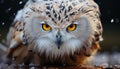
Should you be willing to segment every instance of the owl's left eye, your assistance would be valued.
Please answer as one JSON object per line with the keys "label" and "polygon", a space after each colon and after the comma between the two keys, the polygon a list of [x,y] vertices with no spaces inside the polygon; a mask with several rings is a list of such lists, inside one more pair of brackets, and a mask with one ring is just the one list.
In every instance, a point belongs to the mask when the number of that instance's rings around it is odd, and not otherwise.
{"label": "owl's left eye", "polygon": [[44,23],[46,24],[42,24],[42,29],[46,31],[50,31],[51,29],[51,28],[48,24]]}
{"label": "owl's left eye", "polygon": [[67,31],[74,31],[76,28],[76,24],[72,24],[67,27]]}

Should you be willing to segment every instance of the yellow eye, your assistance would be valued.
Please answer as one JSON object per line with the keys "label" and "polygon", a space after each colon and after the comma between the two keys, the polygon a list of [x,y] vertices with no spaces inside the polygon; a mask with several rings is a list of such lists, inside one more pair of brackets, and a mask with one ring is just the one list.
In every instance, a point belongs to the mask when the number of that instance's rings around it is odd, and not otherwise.
{"label": "yellow eye", "polygon": [[43,30],[48,31],[52,30],[51,29],[51,27],[47,24],[42,24],[42,26]]}
{"label": "yellow eye", "polygon": [[67,27],[67,31],[74,31],[76,28],[76,24],[72,24]]}

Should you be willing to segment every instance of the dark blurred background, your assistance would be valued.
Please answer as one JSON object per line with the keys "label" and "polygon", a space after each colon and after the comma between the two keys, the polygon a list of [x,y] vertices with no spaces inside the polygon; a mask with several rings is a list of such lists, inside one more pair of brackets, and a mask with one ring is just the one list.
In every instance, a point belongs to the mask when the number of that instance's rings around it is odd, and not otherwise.
{"label": "dark blurred background", "polygon": [[[101,20],[103,27],[103,36],[104,40],[102,43],[101,41],[102,51],[107,51],[111,52],[116,51],[120,51],[120,0],[95,0],[100,7],[101,15]],[[16,14],[19,9],[23,8],[24,4],[28,1],[26,0],[0,0],[0,43],[4,38],[5,40],[6,35],[13,20]]]}

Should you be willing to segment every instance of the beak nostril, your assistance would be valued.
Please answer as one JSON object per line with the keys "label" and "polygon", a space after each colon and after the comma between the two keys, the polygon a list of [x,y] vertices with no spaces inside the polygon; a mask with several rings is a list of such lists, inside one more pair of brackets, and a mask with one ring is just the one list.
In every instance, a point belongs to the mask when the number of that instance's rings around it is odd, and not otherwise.
{"label": "beak nostril", "polygon": [[56,35],[57,40],[58,39],[61,39],[62,36],[60,35]]}

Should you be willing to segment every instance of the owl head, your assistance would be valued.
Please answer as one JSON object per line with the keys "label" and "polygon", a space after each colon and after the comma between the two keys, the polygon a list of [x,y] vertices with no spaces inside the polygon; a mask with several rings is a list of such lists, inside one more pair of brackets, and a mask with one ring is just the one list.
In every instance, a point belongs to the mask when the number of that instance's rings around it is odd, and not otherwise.
{"label": "owl head", "polygon": [[[30,39],[28,39],[31,44],[33,42],[35,45],[35,50],[37,50],[40,54],[44,54],[43,53],[47,56],[54,57],[56,58],[60,56],[73,54],[78,51],[80,50],[85,43],[90,46],[92,42],[92,39],[94,35],[94,33],[97,29],[96,28],[97,23],[98,25],[99,19],[97,19],[97,15],[99,18],[99,13],[98,6],[93,1],[85,0],[74,0],[76,1],[70,0],[72,1],[67,0],[63,1],[64,0],[56,1],[44,1],[38,0],[37,2],[35,1],[33,2],[29,1],[26,5],[23,10],[22,10],[18,12],[22,14],[21,18],[25,23],[25,30],[28,35]],[[19,18],[19,16],[15,18]],[[95,20],[96,22],[96,23],[94,22]]]}

